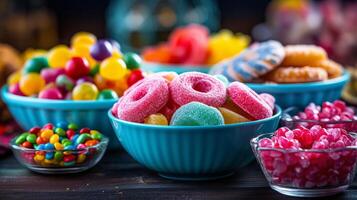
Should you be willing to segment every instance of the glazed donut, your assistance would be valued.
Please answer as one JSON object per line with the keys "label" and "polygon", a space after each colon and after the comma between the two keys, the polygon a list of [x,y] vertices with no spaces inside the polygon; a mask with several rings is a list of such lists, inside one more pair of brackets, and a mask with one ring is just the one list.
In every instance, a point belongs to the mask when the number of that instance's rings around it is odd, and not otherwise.
{"label": "glazed donut", "polygon": [[298,67],[311,66],[312,63],[316,63],[327,59],[327,55],[326,51],[322,48],[314,45],[288,45],[284,47],[285,51],[285,57],[280,65],[285,66],[296,66]]}
{"label": "glazed donut", "polygon": [[306,66],[304,67],[280,67],[277,69],[271,72],[267,75],[265,77],[267,80],[272,81],[278,83],[299,83],[310,82],[323,81],[328,79],[328,75],[326,71],[326,70],[323,69],[318,67],[312,67]]}
{"label": "glazed donut", "polygon": [[326,70],[329,79],[338,77],[342,75],[343,73],[343,67],[339,64],[331,60],[324,60],[312,65],[314,67],[318,67],[323,69]]}
{"label": "glazed donut", "polygon": [[211,69],[210,74],[216,75],[217,74],[221,74],[227,77],[229,81],[250,81],[258,77],[267,73],[272,70],[281,63],[284,57],[285,53],[284,48],[279,42],[271,40],[266,42],[258,43],[252,45],[241,53],[234,57],[230,59],[225,60],[219,63]]}
{"label": "glazed donut", "polygon": [[228,95],[235,105],[237,106],[250,116],[252,118],[256,120],[267,118],[272,116],[273,112],[272,108],[255,92],[247,86],[245,84],[238,82],[233,82],[227,87]]}
{"label": "glazed donut", "polygon": [[181,106],[194,101],[200,102],[210,106],[217,107],[223,105],[226,99],[226,89],[223,83],[219,80],[207,74],[202,73],[198,72],[187,72],[182,74],[176,78],[171,82],[169,86],[172,98],[177,104]]}
{"label": "glazed donut", "polygon": [[169,90],[168,85],[165,79],[157,77],[153,77],[151,78],[147,78],[133,88],[128,92],[121,98],[119,99],[117,107],[117,117],[120,119],[133,122],[143,122],[146,117],[152,114],[156,113],[165,106],[169,98]]}

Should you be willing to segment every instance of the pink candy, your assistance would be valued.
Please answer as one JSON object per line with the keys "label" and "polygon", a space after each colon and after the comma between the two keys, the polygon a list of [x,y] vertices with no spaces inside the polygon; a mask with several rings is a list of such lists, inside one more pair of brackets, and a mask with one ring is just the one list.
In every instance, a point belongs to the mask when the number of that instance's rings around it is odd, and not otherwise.
{"label": "pink candy", "polygon": [[223,105],[226,99],[226,88],[222,82],[207,74],[196,72],[188,72],[180,75],[173,80],[170,85],[170,89],[172,98],[178,105],[184,105],[193,101],[200,102],[210,106],[218,107]]}
{"label": "pink candy", "polygon": [[273,112],[272,108],[265,102],[265,100],[256,93],[254,91],[244,84],[239,82],[233,82],[227,87],[228,94],[232,101],[240,108],[253,118],[257,120],[267,118],[272,116]]}
{"label": "pink candy", "polygon": [[60,75],[65,73],[65,70],[62,68],[47,68],[42,70],[41,71],[41,76],[45,79],[46,83],[55,82],[57,77]]}
{"label": "pink candy", "polygon": [[145,117],[149,116],[150,114],[154,114],[164,107],[168,100],[169,96],[169,89],[166,80],[162,78],[156,77],[147,78],[140,81],[132,86],[119,101],[117,107],[117,117],[120,119],[133,122],[143,122]]}
{"label": "pink candy", "polygon": [[272,108],[270,109],[274,109],[275,103],[275,98],[271,95],[267,93],[262,93],[258,95]]}
{"label": "pink candy", "polygon": [[19,83],[15,83],[17,84],[10,85],[9,87],[9,91],[12,95],[13,94],[20,96],[24,96],[25,95],[21,92],[20,88]]}
{"label": "pink candy", "polygon": [[54,88],[49,88],[44,90],[43,90],[40,92],[38,97],[42,99],[63,99],[63,95],[62,94],[59,90],[60,89]]}

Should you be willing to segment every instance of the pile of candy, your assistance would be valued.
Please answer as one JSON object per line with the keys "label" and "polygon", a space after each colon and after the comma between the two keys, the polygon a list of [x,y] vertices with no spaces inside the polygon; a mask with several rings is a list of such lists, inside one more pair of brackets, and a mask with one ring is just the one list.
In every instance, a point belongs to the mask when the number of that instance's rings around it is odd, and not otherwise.
{"label": "pile of candy", "polygon": [[228,81],[222,76],[212,76],[207,74],[196,72],[187,72],[179,75],[171,72],[169,73],[160,73],[151,75],[133,85],[125,92],[123,97],[113,106],[112,111],[113,115],[120,119],[133,122],[161,125],[186,126],[196,126],[219,125],[237,123],[267,118],[272,116],[273,113],[275,98],[268,94],[263,94],[259,95],[244,84],[239,82],[233,82],[228,85]]}
{"label": "pile of candy", "polygon": [[22,71],[17,71],[8,78],[9,92],[16,95],[36,97],[44,99],[55,99],[59,100],[63,99],[80,100],[112,99],[116,99],[131,85],[143,78],[143,74],[139,68],[141,59],[138,55],[131,53],[122,54],[118,43],[113,40],[97,40],[95,36],[89,33],[80,32],[74,35],[71,41],[71,46],[60,45],[56,46],[44,55],[32,57],[26,61]]}
{"label": "pile of candy", "polygon": [[[345,147],[357,145],[357,140],[349,135],[344,129],[334,128],[325,129],[317,124],[309,129],[302,127],[293,130],[283,127],[277,130],[271,139],[267,138],[260,139],[258,143],[258,152],[262,166],[269,176],[273,184],[277,184],[291,187],[304,188],[324,187],[331,186],[346,185],[353,179],[357,156],[355,149],[350,149]],[[275,148],[273,149],[263,149],[265,148]]]}
{"label": "pile of candy", "polygon": [[90,159],[96,154],[96,145],[100,143],[104,136],[98,131],[87,128],[83,128],[79,130],[77,125],[72,123],[58,123],[56,127],[51,124],[47,124],[41,128],[39,127],[34,127],[18,136],[15,141],[15,144],[25,148],[37,150],[33,153],[25,153],[28,163],[32,163],[47,167],[51,166],[54,167],[58,166],[63,167],[63,166],[68,167],[77,164],[81,164]]}
{"label": "pile of candy", "polygon": [[215,35],[209,36],[209,32],[206,27],[196,24],[192,24],[185,27],[178,28],[172,32],[167,43],[164,43],[157,46],[145,49],[142,54],[144,60],[152,62],[171,64],[194,65],[212,65],[222,60],[233,56],[237,54],[249,45],[249,37],[242,34],[235,35],[231,32],[227,30],[223,30]]}
{"label": "pile of candy", "polygon": [[210,72],[212,74],[221,74],[227,77],[231,81],[254,82],[292,83],[300,83],[322,81],[338,77],[343,74],[343,70],[342,66],[328,58],[325,50],[320,47],[312,45],[289,45],[284,47],[277,41],[270,41],[259,43],[255,43],[238,55],[230,59],[224,60],[213,67]]}

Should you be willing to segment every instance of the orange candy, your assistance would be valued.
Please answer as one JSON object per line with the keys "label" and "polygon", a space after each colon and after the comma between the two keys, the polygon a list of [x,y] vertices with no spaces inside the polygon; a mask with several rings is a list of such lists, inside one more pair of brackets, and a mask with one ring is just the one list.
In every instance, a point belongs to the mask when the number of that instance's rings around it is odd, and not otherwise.
{"label": "orange candy", "polygon": [[171,51],[168,45],[166,44],[162,44],[156,47],[146,48],[142,54],[143,60],[152,62],[165,63],[170,63],[172,59]]}

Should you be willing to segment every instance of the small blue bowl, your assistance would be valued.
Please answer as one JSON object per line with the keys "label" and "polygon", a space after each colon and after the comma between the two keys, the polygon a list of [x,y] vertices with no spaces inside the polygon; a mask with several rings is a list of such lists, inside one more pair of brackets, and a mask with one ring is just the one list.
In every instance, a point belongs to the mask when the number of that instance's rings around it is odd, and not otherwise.
{"label": "small blue bowl", "polygon": [[145,61],[141,64],[140,68],[144,71],[149,72],[162,72],[171,71],[175,72],[179,74],[186,72],[195,71],[204,73],[208,73],[210,69],[210,67],[206,66],[201,66],[183,65],[164,64],[159,63],[145,62]]}
{"label": "small blue bowl", "polygon": [[320,105],[325,101],[329,101],[331,102],[340,98],[343,88],[348,81],[350,77],[349,73],[346,72],[340,77],[329,80],[320,82],[307,83],[285,84],[259,84],[247,83],[248,86],[254,90],[259,93],[268,93],[274,96],[276,100],[276,103],[284,109],[290,107],[296,107],[303,108],[307,106],[310,102]]}
{"label": "small blue bowl", "polygon": [[281,115],[281,111],[280,107],[276,106],[274,116],[269,118],[256,121],[218,126],[165,126],[151,125],[129,122],[118,119],[109,111],[108,115],[119,140],[126,151],[137,161],[148,168],[157,172],[162,176],[166,178],[178,180],[209,180],[221,178],[229,176],[233,174],[235,170],[247,165],[254,158],[250,148],[250,139],[260,134],[268,132],[274,132],[278,125]]}
{"label": "small blue bowl", "polygon": [[56,124],[57,122],[66,121],[75,123],[80,127],[87,127],[98,130],[109,138],[109,143],[108,148],[113,149],[121,147],[114,134],[107,115],[107,112],[117,100],[93,101],[82,101],[60,100],[50,100],[26,97],[15,95],[8,92],[8,87],[4,86],[1,90],[1,95],[9,110],[14,118],[23,129],[27,130],[35,126],[42,126],[48,123]]}

